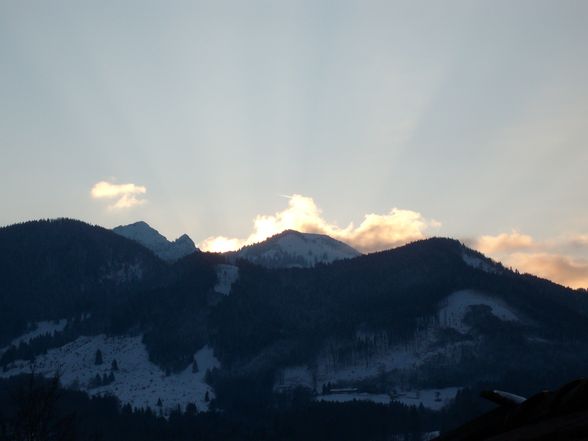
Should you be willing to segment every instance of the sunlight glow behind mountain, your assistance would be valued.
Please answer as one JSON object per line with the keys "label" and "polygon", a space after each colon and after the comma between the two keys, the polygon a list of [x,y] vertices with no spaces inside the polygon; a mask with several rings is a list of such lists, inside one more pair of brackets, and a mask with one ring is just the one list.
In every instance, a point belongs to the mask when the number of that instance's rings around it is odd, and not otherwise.
{"label": "sunlight glow behind mountain", "polygon": [[[187,233],[208,250],[226,250],[262,240],[287,228],[327,234],[367,253],[432,235],[469,239],[504,262],[578,285],[588,279],[586,241],[566,242],[565,238],[587,236],[588,160],[588,59],[586,52],[588,2],[569,0],[472,1],[424,2],[410,0],[325,2],[320,0],[270,3],[261,1],[147,2],[127,0],[105,4],[59,0],[48,2],[3,2],[0,6],[0,53],[3,63],[0,85],[0,201],[0,225],[32,219],[70,217],[110,227],[145,220],[171,238]],[[297,199],[285,209],[274,194],[311,195],[313,200]]]}
{"label": "sunlight glow behind mountain", "polygon": [[317,233],[324,234],[346,243],[363,252],[369,252],[392,248],[412,241],[424,238],[426,230],[439,228],[441,225],[438,221],[425,219],[421,214],[413,211],[394,208],[387,214],[366,214],[363,220],[357,227],[351,222],[345,227],[341,227],[334,223],[328,222],[323,216],[322,211],[311,197],[295,194],[288,197],[288,208],[271,215],[257,215],[253,222],[253,232],[244,239],[215,236],[205,239],[198,247],[204,251],[221,252],[239,249],[243,246],[259,242],[283,231],[289,229],[307,233]]}

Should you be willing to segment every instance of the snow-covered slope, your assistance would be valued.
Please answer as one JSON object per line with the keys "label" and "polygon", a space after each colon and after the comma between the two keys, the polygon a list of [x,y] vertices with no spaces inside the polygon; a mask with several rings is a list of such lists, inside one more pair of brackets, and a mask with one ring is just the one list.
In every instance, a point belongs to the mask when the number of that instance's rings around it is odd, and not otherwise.
{"label": "snow-covered slope", "polygon": [[[150,361],[141,336],[128,336],[108,337],[104,335],[92,336],[83,336],[59,348],[49,350],[46,354],[38,356],[32,365],[29,361],[17,361],[10,364],[0,373],[0,377],[7,377],[29,372],[33,366],[37,373],[50,377],[59,371],[63,386],[77,388],[86,391],[91,395],[112,394],[119,398],[123,404],[129,403],[134,407],[149,407],[158,412],[158,401],[161,400],[161,411],[165,414],[179,405],[183,410],[188,403],[195,403],[198,410],[208,410],[207,394],[209,399],[214,398],[214,391],[204,380],[207,370],[221,366],[210,347],[206,346],[197,351],[194,356],[197,368],[196,373],[191,365],[182,372],[168,375]],[[109,384],[96,386],[92,382],[96,376],[110,375],[112,371],[115,380]],[[96,350],[101,350],[103,363],[96,365]],[[116,360],[117,370],[112,369],[112,360]]]}
{"label": "snow-covered slope", "polygon": [[[332,341],[326,344],[310,366],[293,366],[282,369],[278,374],[274,386],[276,390],[285,390],[300,386],[320,391],[324,385],[329,383],[344,387],[351,387],[362,381],[377,378],[384,373],[392,372],[401,373],[411,372],[440,358],[448,359],[458,363],[463,344],[471,346],[470,342],[441,343],[440,326],[436,323],[432,323],[416,332],[412,339],[401,344],[391,342],[386,333],[357,333],[355,340],[343,342]],[[342,352],[348,352],[344,358],[339,357]],[[403,384],[400,389],[407,389],[408,384]],[[403,375],[394,375],[399,379]],[[384,390],[379,393],[390,392]]]}
{"label": "snow-covered slope", "polygon": [[67,323],[67,319],[60,319],[62,320],[50,321],[41,321],[34,324],[28,332],[24,334],[19,337],[12,340],[9,346],[12,345],[16,347],[17,346],[22,343],[27,343],[31,340],[39,336],[63,331]]}
{"label": "snow-covered slope", "polygon": [[361,253],[344,243],[322,234],[302,233],[292,230],[287,230],[262,242],[242,248],[237,252],[236,256],[264,266],[273,268],[286,267],[311,267],[319,263],[328,263],[342,259],[352,258],[360,255]]}
{"label": "snow-covered slope", "polygon": [[164,260],[169,261],[175,261],[198,250],[190,237],[184,234],[172,242],[171,242],[156,230],[143,221],[140,221],[129,225],[115,227],[112,231],[122,236],[137,242],[154,252],[158,256]]}
{"label": "snow-covered slope", "polygon": [[[319,392],[327,383],[336,387],[358,388],[357,392],[335,396],[329,395],[323,399],[341,401],[359,399],[382,402],[382,394],[389,394],[392,400],[418,405],[422,402],[427,407],[438,409],[448,404],[462,385],[445,389],[426,390],[413,383],[416,372],[425,372],[433,366],[448,365],[459,366],[463,355],[477,350],[480,341],[467,322],[468,313],[478,306],[485,306],[494,317],[504,322],[523,324],[527,322],[516,309],[491,294],[474,290],[460,290],[449,295],[439,304],[436,317],[430,317],[418,323],[417,329],[411,338],[402,342],[392,339],[387,332],[375,332],[363,329],[357,331],[354,339],[333,340],[325,343],[314,360],[307,365],[289,366],[278,371],[273,388],[278,391],[288,390],[300,386]],[[396,383],[393,392],[390,388],[373,391],[374,384],[379,384],[378,379],[383,377],[392,378]],[[448,338],[448,329],[456,331],[462,336]],[[371,383],[370,394],[360,388],[367,382]]]}
{"label": "snow-covered slope", "polygon": [[38,337],[44,335],[50,335],[61,332],[67,324],[67,319],[60,319],[62,320],[48,321],[42,321],[35,323],[30,323],[27,332],[12,340],[6,347],[0,348],[0,357],[12,346],[17,347],[21,344],[25,344]]}
{"label": "snow-covered slope", "polygon": [[[279,370],[273,389],[280,392],[301,386],[319,392],[328,384],[338,387],[357,388],[354,392],[331,393],[318,395],[317,399],[324,401],[370,401],[387,404],[391,401],[397,401],[405,404],[418,406],[422,404],[426,407],[437,410],[449,404],[461,386],[438,389],[425,389],[411,383],[411,374],[428,365],[433,365],[440,360],[451,360],[455,363],[459,363],[462,349],[466,346],[472,346],[472,342],[459,342],[440,345],[439,333],[441,329],[437,323],[432,323],[427,327],[419,330],[410,341],[400,344],[390,343],[385,333],[358,333],[351,347],[360,348],[367,343],[372,347],[367,351],[350,351],[343,361],[339,356],[346,346],[341,346],[336,341],[326,345],[313,362],[308,366],[292,366]],[[373,392],[374,384],[380,384],[376,380],[383,377],[394,378],[397,383],[393,386],[386,387]],[[367,393],[362,387],[366,382],[372,383],[371,392]]]}

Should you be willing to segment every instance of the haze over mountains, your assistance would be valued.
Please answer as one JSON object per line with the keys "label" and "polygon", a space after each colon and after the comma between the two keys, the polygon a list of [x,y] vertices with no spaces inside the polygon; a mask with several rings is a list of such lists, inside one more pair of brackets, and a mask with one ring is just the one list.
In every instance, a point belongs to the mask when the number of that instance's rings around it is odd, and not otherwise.
{"label": "haze over mountains", "polygon": [[[325,236],[287,231],[235,253],[218,254],[199,252],[188,238],[170,243],[144,222],[111,230],[68,219],[22,223],[0,229],[0,376],[7,378],[29,371],[33,362],[38,372],[48,376],[60,368],[63,383],[93,395],[110,394],[135,407],[160,407],[163,414],[193,402],[202,411],[211,406],[225,410],[262,405],[301,389],[320,402],[360,399],[380,403],[392,402],[419,405],[435,411],[451,409],[460,393],[488,382],[522,394],[541,387],[555,386],[583,373],[587,363],[588,301],[583,290],[575,291],[533,276],[519,274],[454,240],[439,238],[422,240],[392,250],[362,255],[349,246]],[[96,363],[97,350],[104,362]],[[110,369],[116,359],[117,371]]]}

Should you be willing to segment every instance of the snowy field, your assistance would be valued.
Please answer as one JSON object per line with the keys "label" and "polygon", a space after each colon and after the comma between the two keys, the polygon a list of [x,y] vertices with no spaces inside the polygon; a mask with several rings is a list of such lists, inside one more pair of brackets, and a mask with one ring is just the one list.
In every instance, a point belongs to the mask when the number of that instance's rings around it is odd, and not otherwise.
{"label": "snowy field", "polygon": [[414,390],[401,392],[393,396],[386,394],[375,394],[358,392],[325,394],[316,397],[316,401],[335,402],[368,401],[380,404],[388,404],[393,401],[401,403],[410,406],[420,406],[421,404],[426,408],[433,410],[439,410],[450,404],[455,397],[457,393],[461,388],[457,387],[452,387],[448,388],[436,389]]}
{"label": "snowy field", "polygon": [[[183,410],[188,403],[195,403],[199,410],[208,410],[208,403],[204,400],[207,392],[211,400],[214,396],[214,392],[210,386],[205,383],[204,378],[206,371],[220,365],[211,348],[206,345],[195,354],[198,367],[198,372],[192,372],[192,366],[187,367],[183,372],[167,376],[159,367],[149,361],[147,351],[141,340],[141,336],[108,337],[104,335],[89,337],[81,337],[74,341],[57,349],[52,349],[37,358],[34,364],[35,372],[51,377],[55,372],[60,371],[62,384],[67,387],[78,387],[92,395],[109,394],[117,396],[123,404],[128,403],[137,408],[148,406],[157,411],[157,403],[160,398],[164,414],[179,405]],[[114,371],[115,381],[108,385],[90,389],[90,382],[97,375],[110,375],[111,365],[115,358],[119,370]],[[2,378],[30,372],[33,366],[25,361],[17,361],[9,365],[7,372],[0,372]],[[101,365],[95,365],[96,350],[101,350],[103,361]]]}
{"label": "snowy field", "polygon": [[374,394],[358,392],[353,393],[336,393],[317,396],[316,401],[333,402],[365,401],[368,401],[380,404],[388,404],[392,401],[390,396],[387,394]]}

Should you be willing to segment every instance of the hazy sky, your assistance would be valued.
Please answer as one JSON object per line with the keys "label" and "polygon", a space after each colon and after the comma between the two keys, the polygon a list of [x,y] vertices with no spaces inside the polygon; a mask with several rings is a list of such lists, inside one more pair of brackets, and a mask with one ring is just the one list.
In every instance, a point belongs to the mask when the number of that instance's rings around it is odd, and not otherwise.
{"label": "hazy sky", "polygon": [[328,232],[367,251],[434,234],[461,238],[499,259],[576,286],[588,286],[588,1],[365,1],[134,1],[0,1],[0,225],[29,219],[68,216],[110,227],[143,219],[172,239],[185,232],[203,246],[207,238],[222,235],[240,245],[285,226]]}

